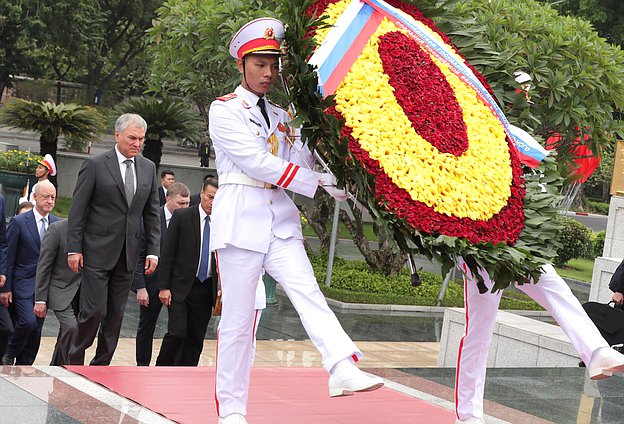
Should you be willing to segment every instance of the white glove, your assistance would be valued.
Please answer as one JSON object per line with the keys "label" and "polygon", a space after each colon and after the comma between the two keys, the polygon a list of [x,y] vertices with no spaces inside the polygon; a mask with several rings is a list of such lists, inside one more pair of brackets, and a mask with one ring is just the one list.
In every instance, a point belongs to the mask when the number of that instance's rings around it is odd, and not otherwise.
{"label": "white glove", "polygon": [[346,190],[344,189],[339,189],[334,185],[322,185],[323,189],[331,196],[337,201],[342,201],[347,200],[348,196]]}
{"label": "white glove", "polygon": [[323,186],[336,186],[337,182],[335,177],[333,174],[329,173],[317,173],[318,177],[318,185]]}

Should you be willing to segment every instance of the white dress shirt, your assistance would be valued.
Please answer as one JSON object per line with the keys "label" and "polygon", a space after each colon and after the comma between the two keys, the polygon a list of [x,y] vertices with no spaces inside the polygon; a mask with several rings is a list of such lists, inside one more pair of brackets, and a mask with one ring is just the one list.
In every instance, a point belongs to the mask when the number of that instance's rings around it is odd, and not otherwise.
{"label": "white dress shirt", "polygon": [[122,179],[125,185],[125,178],[127,165],[123,162],[128,159],[133,162],[133,166],[131,167],[134,180],[134,193],[136,193],[137,183],[137,178],[135,169],[136,165],[136,162],[134,158],[127,158],[120,153],[116,144],[115,146],[115,150],[118,160],[119,167]]}
{"label": "white dress shirt", "polygon": [[[208,216],[200,204],[198,206],[199,212],[200,234],[200,259],[195,275],[199,274],[199,268],[201,264],[202,251],[201,250],[203,245],[204,231],[204,227],[206,223],[205,217]],[[211,275],[211,267],[212,255],[209,254],[208,259],[208,277],[212,276]],[[207,221],[210,222],[210,216]],[[212,234],[212,227],[211,232]]]}

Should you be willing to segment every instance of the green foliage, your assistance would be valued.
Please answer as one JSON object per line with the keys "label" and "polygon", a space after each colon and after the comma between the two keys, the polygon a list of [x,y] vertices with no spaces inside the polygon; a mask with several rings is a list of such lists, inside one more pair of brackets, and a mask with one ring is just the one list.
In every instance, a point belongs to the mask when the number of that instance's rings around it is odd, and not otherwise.
{"label": "green foliage", "polygon": [[558,213],[554,206],[559,200],[558,194],[562,181],[553,158],[547,158],[533,174],[527,176],[527,193],[524,204],[526,224],[520,238],[515,245],[485,243],[473,244],[463,238],[421,233],[393,214],[388,213],[384,205],[379,205],[375,195],[374,177],[357,161],[352,160],[349,154],[346,141],[339,135],[343,124],[334,117],[325,114],[325,110],[334,104],[332,95],[323,100],[317,90],[317,75],[306,61],[315,47],[313,38],[305,36],[309,28],[326,26],[323,20],[307,18],[304,12],[310,2],[292,2],[284,1],[282,5],[287,16],[288,28],[285,38],[290,50],[285,70],[292,86],[290,94],[291,100],[298,112],[297,121],[302,127],[302,138],[331,165],[339,183],[344,184],[349,174],[351,188],[358,193],[358,201],[367,208],[376,225],[392,237],[401,251],[422,255],[441,264],[443,274],[452,267],[457,256],[462,256],[474,275],[478,275],[477,268],[485,268],[495,282],[495,289],[504,288],[512,282],[538,278],[543,265],[549,262],[556,253],[552,240],[558,229],[557,219]]}
{"label": "green foliage", "polygon": [[121,103],[114,109],[118,114],[133,113],[141,115],[147,123],[148,127],[143,155],[159,166],[162,153],[162,139],[166,137],[173,138],[185,138],[199,142],[203,136],[204,124],[197,113],[193,112],[185,102],[167,97],[160,100],[152,97],[134,97]]}
{"label": "green foliage", "polygon": [[607,203],[589,200],[587,200],[586,203],[588,212],[596,213],[604,215],[608,215],[609,211],[609,204]]}
{"label": "green foliage", "polygon": [[40,153],[44,155],[50,153],[56,161],[58,137],[62,135],[76,142],[87,141],[94,138],[103,128],[105,119],[95,108],[73,104],[55,104],[48,102],[36,103],[18,99],[13,99],[0,110],[0,125],[5,125],[10,127],[36,131],[40,133]]}
{"label": "green foliage", "polygon": [[568,0],[562,1],[554,2],[553,6],[563,14],[567,14],[580,17],[591,22],[601,36],[605,38],[610,42],[622,46],[624,45],[624,4],[619,0]]}
{"label": "green foliage", "polygon": [[41,27],[41,23],[36,19],[32,18],[30,6],[34,3],[23,0],[0,0],[0,95],[6,87],[12,87],[13,76],[27,74],[38,77],[42,71],[38,60],[40,52],[36,45],[36,41],[31,35],[34,30]]}
{"label": "green foliage", "polygon": [[[563,162],[571,159],[576,144],[577,126],[589,135],[588,145],[595,154],[624,134],[624,128],[616,113],[624,109],[624,55],[619,47],[612,46],[599,36],[588,21],[568,16],[560,16],[549,5],[532,0],[472,0],[456,3],[455,12],[462,25],[448,35],[460,45],[460,49],[479,70],[483,70],[490,83],[498,89],[498,98],[508,106],[508,116],[517,125],[527,128],[544,137],[555,131],[563,134],[563,141],[557,148]],[[509,100],[519,97],[513,93],[517,86],[511,79],[513,72],[519,70],[527,71],[533,78],[530,96],[534,104],[531,108],[525,107],[518,108],[516,102]],[[461,46],[466,37],[456,32],[476,29],[482,29],[481,43],[488,45],[490,50],[500,53],[496,55],[486,55],[480,50],[463,50]],[[481,63],[482,59],[488,61],[484,67]]]}
{"label": "green foliage", "polygon": [[591,237],[591,230],[581,223],[575,220],[568,218],[561,218],[562,227],[559,236],[558,241],[561,245],[557,250],[557,255],[554,259],[555,266],[564,266],[570,259],[577,258],[582,258],[587,256],[588,252],[592,250]]}
{"label": "green foliage", "polygon": [[255,18],[266,16],[277,16],[278,11],[273,1],[263,0],[244,1],[234,0],[225,2],[214,0],[167,0],[157,11],[157,17],[148,31],[149,47],[149,55],[153,59],[149,82],[149,90],[156,93],[174,93],[182,95],[196,103],[206,123],[208,119],[207,107],[215,98],[232,90],[240,81],[240,75],[236,67],[236,62],[228,53],[229,42],[236,31],[245,23]]}
{"label": "green foliage", "polygon": [[592,259],[603,255],[605,241],[606,235],[606,231],[601,231],[592,236]]}
{"label": "green foliage", "polygon": [[146,38],[145,32],[151,25],[155,10],[162,4],[162,0],[129,1],[125,0],[56,0],[52,2],[33,2],[36,6],[32,13],[42,24],[43,30],[31,35],[37,40],[42,62],[51,78],[86,83],[86,100],[92,105],[97,95],[97,104],[101,103],[106,91],[110,88],[120,89],[119,83],[121,77],[124,81],[123,95],[127,95],[128,91],[136,88],[136,84],[141,82],[142,73],[133,74],[133,70],[139,69],[149,58],[145,53]]}
{"label": "green foliage", "polygon": [[[345,294],[364,294],[369,295],[372,301],[384,303],[395,303],[432,306],[436,303],[442,283],[442,278],[436,274],[425,272],[419,273],[422,283],[419,287],[412,287],[409,271],[405,270],[396,275],[388,276],[380,272],[373,272],[364,261],[349,261],[337,258],[334,263],[331,290],[327,290],[325,286],[321,284],[322,291]],[[447,306],[458,306],[463,304],[463,291],[460,285],[452,283],[448,287],[442,305]],[[325,281],[327,264],[325,258],[317,257],[310,257],[318,281]]]}
{"label": "green foliage", "polygon": [[[388,276],[380,272],[374,272],[364,261],[352,261],[336,258],[334,263],[331,288],[320,283],[320,289],[327,297],[344,302],[374,304],[395,304],[408,305],[435,306],[441,289],[443,280],[441,276],[437,274],[426,272],[419,272],[422,283],[419,287],[412,287],[409,272],[404,269],[398,275]],[[525,295],[514,290],[509,290],[504,292],[500,305],[504,309],[529,310],[541,309],[537,304]],[[447,307],[464,307],[463,286],[451,281],[446,291],[441,305]],[[310,258],[317,281],[325,282],[327,262],[326,258],[315,256]]]}
{"label": "green foliage", "polygon": [[0,153],[0,170],[21,173],[33,174],[38,164],[37,162],[43,159],[42,156],[31,154],[27,151],[11,150],[9,151]]}

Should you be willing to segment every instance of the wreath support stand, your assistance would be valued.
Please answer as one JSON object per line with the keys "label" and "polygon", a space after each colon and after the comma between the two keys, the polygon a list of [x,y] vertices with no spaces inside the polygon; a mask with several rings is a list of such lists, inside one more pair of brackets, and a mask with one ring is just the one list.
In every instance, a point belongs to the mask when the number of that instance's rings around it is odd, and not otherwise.
{"label": "wreath support stand", "polygon": [[325,286],[330,287],[331,283],[331,279],[333,271],[333,264],[335,253],[337,234],[339,218],[340,205],[340,201],[334,200],[334,213],[332,222],[332,226],[330,242],[328,257],[328,261],[326,275]]}

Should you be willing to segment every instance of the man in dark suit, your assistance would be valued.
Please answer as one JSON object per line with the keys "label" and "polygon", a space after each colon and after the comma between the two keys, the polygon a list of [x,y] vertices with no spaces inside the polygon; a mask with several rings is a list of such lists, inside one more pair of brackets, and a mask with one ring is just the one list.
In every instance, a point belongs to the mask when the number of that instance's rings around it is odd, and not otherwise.
{"label": "man in dark suit", "polygon": [[85,160],[79,173],[69,214],[67,244],[68,264],[75,273],[83,266],[77,330],[72,339],[69,355],[70,365],[84,365],[85,350],[92,345],[101,323],[96,354],[90,365],[108,365],[112,359],[118,340],[125,307],[141,245],[141,225],[145,228],[146,257],[145,274],[154,273],[158,263],[160,232],[157,189],[158,185],[154,163],[138,154],[144,142],[147,125],[139,115],[125,114],[119,117],[115,125],[115,138],[117,143],[112,150]]}
{"label": "man in dark suit", "polygon": [[212,202],[217,190],[217,182],[213,177],[204,181],[201,196],[201,201],[199,205],[175,211],[169,225],[158,278],[159,296],[162,303],[169,308],[168,333],[164,336],[156,366],[169,366],[174,365],[197,366],[203,348],[204,338],[216,297],[216,273],[213,260],[211,261],[209,245],[210,237],[210,214],[212,210]]}
{"label": "man in dark suit", "polygon": [[161,179],[161,185],[158,189],[159,201],[161,208],[166,202],[166,197],[169,186],[175,182],[175,175],[173,171],[169,170],[163,170],[160,175]]}
{"label": "man in dark suit", "polygon": [[[162,304],[159,299],[159,292],[157,284],[158,270],[149,276],[144,274],[145,255],[141,254],[134,275],[132,290],[137,293],[137,301],[140,306],[140,315],[136,338],[136,360],[138,366],[149,366],[152,356],[153,338]],[[160,241],[161,253],[165,243],[167,228],[175,210],[188,207],[190,192],[187,186],[181,183],[172,183],[167,189],[167,201],[160,209],[161,236]]]}
{"label": "man in dark suit", "polygon": [[47,309],[53,310],[60,326],[55,347],[50,365],[57,366],[68,364],[68,356],[71,339],[77,327],[76,315],[78,304],[74,302],[80,285],[81,273],[73,273],[68,264],[65,249],[68,221],[62,220],[51,224],[42,242],[36,271],[35,284],[35,301],[34,312],[36,316],[42,319],[46,316]]}
{"label": "man in dark suit", "polygon": [[[201,191],[199,192],[191,195],[190,198],[190,202],[189,206],[192,207],[190,206],[198,205],[200,202],[201,195]],[[207,174],[203,176],[202,188],[203,186],[203,182],[204,182],[209,178],[215,178],[215,176],[211,174]]]}
{"label": "man in dark suit", "polygon": [[59,219],[50,213],[55,204],[56,190],[52,183],[46,180],[38,183],[34,192],[35,207],[31,211],[15,216],[8,226],[7,235],[7,278],[6,283],[1,289],[0,299],[5,308],[12,302],[15,310],[15,328],[2,360],[2,365],[32,365],[39,349],[43,319],[37,317],[33,312],[35,288],[35,277],[41,242],[47,232],[49,224],[53,223]]}
{"label": "man in dark suit", "polygon": [[[6,228],[6,221],[4,207],[4,198],[0,193],[0,289],[4,286],[6,282],[7,267],[6,258],[7,253]],[[6,348],[13,331],[13,326],[8,309],[2,305],[0,305],[0,358],[5,354]]]}

